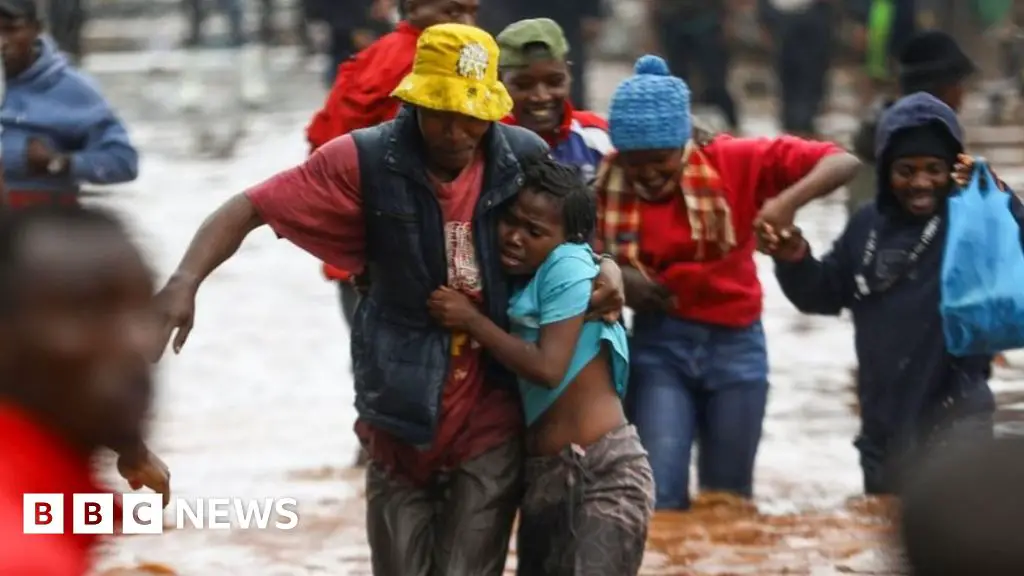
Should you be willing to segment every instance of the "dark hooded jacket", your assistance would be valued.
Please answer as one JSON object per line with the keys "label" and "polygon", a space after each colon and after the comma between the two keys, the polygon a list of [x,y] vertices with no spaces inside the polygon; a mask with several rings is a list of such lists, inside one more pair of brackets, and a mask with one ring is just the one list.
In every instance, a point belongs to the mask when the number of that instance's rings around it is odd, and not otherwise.
{"label": "dark hooded jacket", "polygon": [[[851,310],[855,333],[855,345],[859,368],[857,389],[862,417],[862,430],[856,444],[863,460],[878,462],[893,456],[895,449],[905,449],[922,440],[942,421],[992,412],[995,404],[988,383],[991,357],[983,356],[955,358],[946,351],[940,314],[940,273],[946,230],[944,213],[938,232],[912,269],[908,269],[908,255],[921,239],[926,223],[907,216],[890,190],[888,149],[896,132],[933,123],[947,132],[962,150],[963,134],[953,110],[930,95],[918,92],[897,102],[882,118],[878,132],[877,200],[856,212],[831,250],[819,260],[809,254],[799,263],[776,263],[776,275],[787,298],[802,312],[837,316],[843,309]],[[891,287],[860,298],[856,296],[855,274],[862,274],[870,285],[879,285],[896,276],[900,278]],[[872,230],[877,230],[877,252],[872,264],[864,266],[866,242]],[[1007,195],[1008,206],[1019,223],[1024,221],[1024,207],[1012,193]]]}

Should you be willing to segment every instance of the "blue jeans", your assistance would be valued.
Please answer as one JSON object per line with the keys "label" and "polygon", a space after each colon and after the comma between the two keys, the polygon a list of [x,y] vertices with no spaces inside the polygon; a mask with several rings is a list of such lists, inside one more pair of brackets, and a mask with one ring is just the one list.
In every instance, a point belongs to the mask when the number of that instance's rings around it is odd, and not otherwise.
{"label": "blue jeans", "polygon": [[699,483],[702,490],[731,492],[746,497],[752,496],[753,468],[762,429],[768,390],[765,334],[760,322],[741,329],[721,327],[662,316],[638,315],[634,325],[634,336],[631,342],[631,368],[629,408],[643,444],[648,452],[655,479],[657,509],[684,510],[690,508],[689,475],[692,446],[696,440],[699,446],[698,463]]}

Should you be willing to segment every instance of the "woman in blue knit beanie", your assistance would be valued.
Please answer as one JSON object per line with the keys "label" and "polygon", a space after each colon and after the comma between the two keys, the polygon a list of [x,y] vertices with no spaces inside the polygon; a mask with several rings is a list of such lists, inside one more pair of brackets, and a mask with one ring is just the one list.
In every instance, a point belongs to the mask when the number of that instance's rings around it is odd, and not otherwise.
{"label": "woman in blue knit beanie", "polygon": [[753,256],[757,241],[755,226],[789,227],[799,207],[842,186],[855,175],[859,161],[833,144],[790,137],[747,139],[724,135],[694,139],[690,113],[690,91],[683,80],[671,76],[663,59],[648,55],[636,61],[635,75],[621,82],[612,97],[609,120],[610,136],[616,152],[606,157],[595,184],[599,202],[598,248],[615,256],[623,270],[627,303],[636,312],[631,349],[630,411],[649,456],[655,477],[658,509],[688,509],[690,448],[700,438],[700,488],[751,497],[754,465],[768,393],[766,343],[761,321],[762,293]]}

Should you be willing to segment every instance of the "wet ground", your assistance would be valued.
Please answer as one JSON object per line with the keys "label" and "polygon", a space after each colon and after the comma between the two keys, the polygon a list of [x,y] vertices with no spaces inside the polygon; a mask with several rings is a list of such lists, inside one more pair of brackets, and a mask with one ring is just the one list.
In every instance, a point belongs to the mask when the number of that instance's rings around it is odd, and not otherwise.
{"label": "wet ground", "polygon": [[[356,451],[347,337],[341,321],[333,287],[321,279],[316,261],[262,229],[253,235],[236,256],[206,283],[199,297],[195,329],[181,356],[168,356],[159,368],[161,385],[152,445],[171,466],[174,491],[185,497],[296,497],[302,522],[296,530],[169,531],[162,536],[126,536],[104,551],[104,568],[150,563],[170,567],[179,575],[214,576],[369,575],[360,474],[347,468]],[[753,506],[714,496],[703,498],[692,513],[659,516],[653,525],[644,575],[899,574],[900,570],[887,545],[891,531],[886,504],[859,499],[860,477],[851,441],[856,429],[851,373],[854,364],[851,326],[844,318],[803,318],[784,300],[763,258],[759,263],[765,287],[765,325],[769,338],[772,390],[757,469],[757,498]],[[289,51],[276,52],[273,112],[248,114],[231,105],[230,63],[211,58],[208,115],[184,117],[175,112],[176,57],[135,55],[94,58],[88,64],[125,117],[144,157],[139,181],[113,190],[95,201],[121,211],[132,223],[162,278],[171,271],[202,219],[231,194],[303,159],[306,151],[302,130],[323,96],[316,75]],[[844,223],[840,196],[816,203],[800,213],[800,223],[818,251],[826,247]],[[196,155],[197,130],[210,127],[213,139],[245,126],[232,157],[216,159]],[[1022,401],[1024,372],[1000,368],[996,384],[1007,405]],[[598,66],[593,82],[597,96],[606,98],[622,70]],[[773,121],[756,115],[744,127],[750,134],[773,134]],[[1018,173],[1007,170],[1002,177],[1013,182]],[[147,73],[154,61],[164,72]],[[850,119],[838,117],[831,122],[850,124]]]}

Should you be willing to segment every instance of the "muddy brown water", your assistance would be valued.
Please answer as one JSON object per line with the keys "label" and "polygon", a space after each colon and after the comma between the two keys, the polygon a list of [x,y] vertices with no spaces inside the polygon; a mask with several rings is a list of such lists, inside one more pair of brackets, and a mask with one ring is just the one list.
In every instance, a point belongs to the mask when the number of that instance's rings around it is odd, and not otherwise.
{"label": "muddy brown water", "polygon": [[[838,507],[787,514],[764,513],[753,503],[723,494],[701,494],[695,498],[692,510],[685,512],[661,512],[656,514],[651,526],[642,576],[735,576],[748,575],[771,576],[795,575],[822,576],[830,574],[892,576],[907,574],[897,546],[898,505],[892,498],[851,497]],[[290,535],[292,541],[322,538],[341,529],[348,531],[356,538],[365,511],[361,496],[346,501],[324,500],[318,503],[319,513],[304,515],[302,532]],[[998,429],[1005,434],[1024,429],[1024,392],[1010,391],[998,394],[999,404],[1004,407],[997,415]],[[291,480],[315,483],[329,481],[359,482],[361,474],[358,470],[324,467],[291,473]],[[187,576],[166,564],[145,563],[132,567],[120,567],[102,572],[100,576]],[[282,541],[254,532],[240,532],[236,538],[240,543],[271,556]],[[348,574],[370,576],[368,557],[364,550],[354,549],[337,553],[350,556],[343,564],[350,567]],[[514,574],[515,546],[513,541],[507,574]]]}
{"label": "muddy brown water", "polygon": [[[762,515],[753,505],[725,495],[705,495],[697,498],[691,511],[684,513],[658,513],[651,526],[647,557],[641,574],[646,576],[763,575],[841,574],[894,575],[905,574],[893,545],[894,505],[888,501],[862,498],[852,499],[839,510],[787,515]],[[178,574],[172,567],[161,564],[144,564],[105,571],[101,576],[165,576]],[[371,574],[363,559],[353,559],[351,574]],[[506,574],[514,574],[514,545]],[[330,530],[332,522],[326,522],[313,530]],[[827,565],[832,567],[831,572],[821,572]]]}
{"label": "muddy brown water", "polygon": [[[789,514],[764,514],[752,503],[725,494],[705,494],[696,496],[692,510],[681,513],[663,512],[656,514],[651,526],[642,576],[812,575],[829,574],[898,575],[905,574],[893,543],[896,509],[893,500],[853,497],[836,509]],[[360,497],[346,502],[321,501],[322,512],[304,516],[302,530],[288,538],[295,542],[323,537],[339,530],[357,528],[365,511]],[[148,563],[130,567],[120,567],[102,572],[100,576],[187,576],[167,564]],[[282,544],[282,540],[257,532],[236,532],[234,540],[259,554],[274,555]],[[336,479],[354,480],[358,471],[325,468],[296,473],[294,478],[314,481]],[[338,555],[349,554],[346,574],[370,576],[368,556],[361,550],[337,550]],[[515,574],[515,545],[513,541],[507,574]],[[317,569],[308,574],[321,574]]]}

